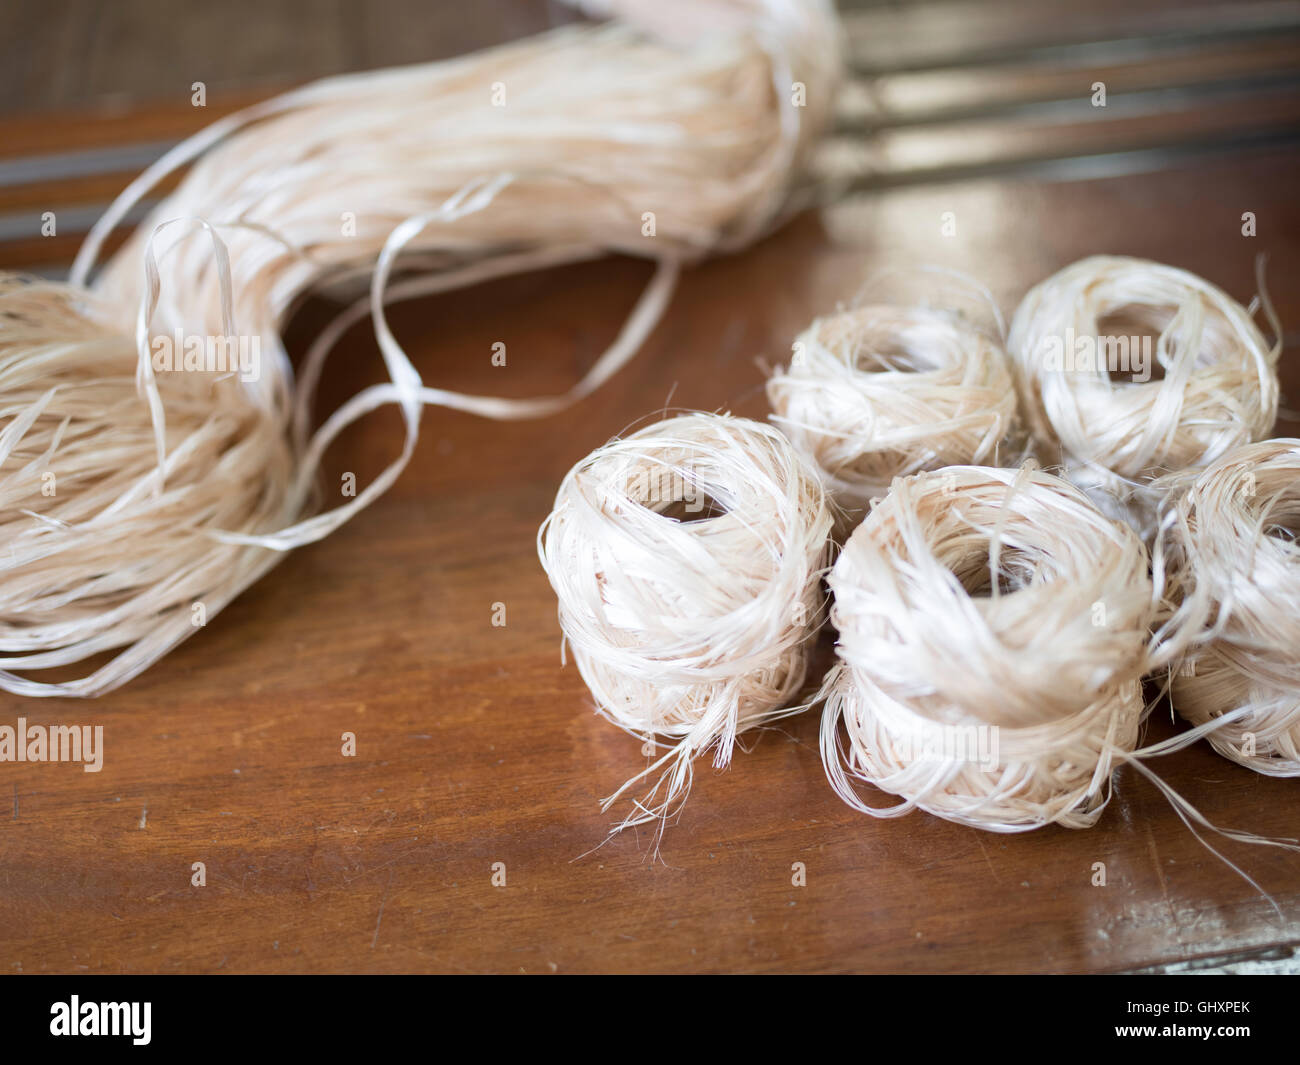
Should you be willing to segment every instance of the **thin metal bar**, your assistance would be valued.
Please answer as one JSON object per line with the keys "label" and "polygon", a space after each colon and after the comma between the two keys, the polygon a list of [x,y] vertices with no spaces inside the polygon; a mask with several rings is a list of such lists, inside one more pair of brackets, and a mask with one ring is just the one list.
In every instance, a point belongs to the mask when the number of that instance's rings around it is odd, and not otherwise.
{"label": "thin metal bar", "polygon": [[924,184],[935,184],[1004,176],[1028,177],[1052,181],[1077,181],[1162,170],[1189,159],[1300,146],[1300,124],[1247,131],[1236,135],[1186,139],[1162,144],[1135,145],[1104,152],[1073,155],[1023,155],[975,163],[872,173],[848,180],[843,187],[848,194]]}
{"label": "thin metal bar", "polygon": [[1210,81],[1184,82],[1172,85],[1114,92],[1108,96],[1106,109],[1088,106],[1088,95],[1082,92],[1023,100],[993,102],[962,107],[947,107],[909,113],[884,111],[879,115],[842,117],[835,122],[835,133],[872,133],[890,130],[1002,118],[1045,118],[1055,116],[1076,120],[1096,120],[1184,109],[1184,105],[1190,105],[1216,99],[1248,98],[1262,93],[1288,89],[1300,90],[1300,71],[1242,75]]}
{"label": "thin metal bar", "polygon": [[850,29],[849,67],[853,73],[862,76],[878,76],[939,70],[1052,62],[1085,65],[1091,62],[1125,60],[1140,61],[1164,52],[1195,49],[1206,44],[1238,43],[1300,34],[1300,6],[1288,5],[1284,12],[1253,15],[1248,12],[1231,22],[1217,22],[1206,25],[1117,36],[1105,39],[1086,37],[1066,41],[1046,39],[911,58],[891,59],[887,57],[869,58],[852,55],[852,41],[857,34]]}
{"label": "thin metal bar", "polygon": [[104,148],[64,152],[5,159],[0,159],[0,188],[118,173],[133,175],[149,166],[178,142],[178,140],[140,142]]}
{"label": "thin metal bar", "polygon": [[[54,213],[59,236],[85,234],[104,212],[106,204],[54,207],[49,209]],[[42,236],[43,214],[30,212],[12,212],[0,214],[0,242],[34,239]],[[136,205],[124,219],[122,225],[131,226],[138,224],[154,206],[156,201],[147,201]]]}

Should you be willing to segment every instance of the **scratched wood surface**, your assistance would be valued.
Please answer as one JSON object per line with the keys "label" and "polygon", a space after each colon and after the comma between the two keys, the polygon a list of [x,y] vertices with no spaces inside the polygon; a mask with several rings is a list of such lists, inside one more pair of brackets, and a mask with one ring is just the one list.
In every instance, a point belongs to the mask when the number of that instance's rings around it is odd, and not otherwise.
{"label": "scratched wood surface", "polygon": [[[758,736],[725,774],[701,766],[690,801],[653,862],[646,837],[627,834],[592,852],[610,825],[598,802],[644,764],[637,742],[597,717],[575,668],[561,668],[554,598],[535,557],[535,533],[568,466],[625,426],[669,405],[764,416],[761,365],[786,358],[791,338],[814,315],[834,308],[883,265],[946,265],[982,277],[1008,313],[1029,284],[1095,251],[1147,256],[1190,268],[1248,301],[1257,251],[1269,253],[1268,286],[1289,331],[1282,378],[1292,407],[1300,387],[1294,351],[1300,312],[1300,208],[1293,191],[1300,150],[1281,148],[1183,161],[1161,171],[1085,180],[1047,180],[1022,174],[884,189],[798,219],[751,250],[690,269],[664,320],[630,368],[566,416],[504,425],[429,409],[415,459],[392,492],[325,542],[296,552],[176,652],[123,690],[95,701],[0,699],[0,722],[103,725],[104,767],[0,764],[0,972],[1113,971],[1286,956],[1300,940],[1300,856],[1216,841],[1269,892],[1283,915],[1195,840],[1154,787],[1128,769],[1117,775],[1114,801],[1093,831],[1044,830],[1012,837],[980,833],[921,814],[882,823],[854,814],[830,793],[820,763],[814,714]],[[391,323],[429,384],[510,395],[551,394],[575,380],[614,334],[650,271],[646,263],[621,259],[499,282],[393,309]],[[1202,743],[1153,767],[1217,825],[1295,836],[1300,786],[1230,765]],[[399,418],[380,412],[343,438],[330,453],[327,479],[371,476],[400,449]],[[333,358],[321,414],[382,373],[368,326],[358,326]],[[296,351],[330,313],[313,302],[290,329]],[[1242,212],[1257,214],[1258,237],[1241,236]],[[491,366],[493,342],[507,344],[508,366]],[[207,886],[191,886],[193,862],[206,864]],[[356,734],[356,757],[341,754],[342,733]],[[1157,711],[1149,737],[1176,729]],[[791,884],[795,862],[807,866],[806,887]],[[1095,862],[1106,863],[1107,885],[1092,886]],[[941,215],[955,214],[956,235],[941,235]],[[491,625],[495,603],[506,606],[506,626]],[[69,146],[53,131],[45,151]],[[15,266],[31,248],[5,251]]]}

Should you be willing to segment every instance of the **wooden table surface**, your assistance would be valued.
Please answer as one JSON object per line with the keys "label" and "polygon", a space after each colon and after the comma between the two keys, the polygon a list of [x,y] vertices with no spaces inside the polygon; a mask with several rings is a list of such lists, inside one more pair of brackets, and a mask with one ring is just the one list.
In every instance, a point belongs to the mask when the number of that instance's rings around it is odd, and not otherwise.
{"label": "wooden table surface", "polygon": [[[1074,259],[1100,252],[1151,257],[1196,271],[1248,302],[1257,252],[1268,252],[1268,286],[1289,334],[1282,374],[1287,397],[1300,395],[1293,330],[1300,319],[1300,206],[1294,194],[1300,149],[1284,143],[1239,152],[1195,154],[1158,168],[1098,177],[1020,170],[891,183],[795,221],[750,250],[689,269],[664,320],[629,369],[565,416],[506,425],[430,408],[413,462],[394,490],[326,541],[294,553],[192,639],[124,689],[94,701],[0,699],[0,720],[104,726],[104,768],[0,763],[0,786],[13,803],[0,824],[0,972],[52,972],[1117,971],[1286,957],[1300,941],[1300,854],[1214,841],[1273,897],[1281,913],[1197,841],[1154,787],[1130,769],[1118,772],[1113,801],[1094,830],[991,835],[920,814],[881,823],[849,811],[824,781],[814,713],[761,734],[724,774],[701,765],[689,803],[652,861],[647,833],[626,833],[593,852],[611,824],[598,802],[644,765],[639,743],[598,717],[575,667],[562,668],[554,597],[536,558],[535,533],[568,466],[629,424],[669,405],[765,417],[760,363],[784,360],[793,336],[816,314],[832,310],[882,266],[930,263],[982,278],[1008,313],[1028,286]],[[551,394],[575,380],[614,334],[651,270],[644,262],[620,259],[511,279],[393,309],[391,323],[429,385],[507,395]],[[1203,743],[1152,766],[1216,825],[1296,836],[1300,782],[1267,778],[1225,761]],[[330,451],[328,480],[354,471],[362,484],[400,450],[400,419],[386,411],[357,426]],[[382,375],[379,355],[364,323],[333,357],[320,412]],[[291,327],[297,352],[330,309],[311,303]],[[1155,712],[1148,738],[1172,733],[1167,710]],[[491,366],[493,342],[507,344],[508,367]],[[9,265],[30,265],[31,243],[9,253]],[[1245,211],[1257,215],[1258,236],[1241,235]],[[191,885],[194,862],[206,865],[206,886]],[[345,732],[356,734],[356,756],[341,753]],[[1106,886],[1093,886],[1095,862],[1107,866]],[[943,213],[954,212],[956,235],[942,234]],[[806,866],[806,886],[792,884],[794,863]],[[491,624],[496,603],[505,603],[506,626]]]}

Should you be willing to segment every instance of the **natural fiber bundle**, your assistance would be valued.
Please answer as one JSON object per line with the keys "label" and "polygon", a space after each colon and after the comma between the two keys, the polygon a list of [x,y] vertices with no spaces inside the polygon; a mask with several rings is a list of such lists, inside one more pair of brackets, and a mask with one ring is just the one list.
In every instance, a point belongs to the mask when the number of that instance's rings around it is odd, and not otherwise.
{"label": "natural fiber bundle", "polygon": [[[1246,309],[1214,285],[1186,271],[1140,259],[1098,256],[1078,261],[1031,289],[1016,309],[1007,346],[1014,362],[1022,409],[1044,462],[1063,462],[1067,478],[1087,490],[1099,504],[1149,537],[1159,496],[1149,485],[1156,476],[1207,465],[1240,444],[1265,437],[1275,422],[1279,390],[1276,368],[1281,339],[1270,346]],[[1276,336],[1282,335],[1260,279],[1260,299]]]}
{"label": "natural fiber bundle", "polygon": [[[633,355],[667,305],[680,261],[751,240],[785,212],[806,151],[829,112],[839,62],[830,5],[767,0],[679,5],[629,1],[612,5],[620,24],[565,29],[453,61],[325,80],[222,120],[170,152],[129,187],[94,229],[75,261],[72,286],[2,284],[0,334],[7,383],[0,399],[11,418],[0,458],[7,583],[0,615],[0,653],[11,669],[72,665],[101,650],[125,649],[83,678],[48,684],[0,671],[0,687],[27,695],[95,695],[129,680],[189,633],[182,608],[201,602],[209,618],[291,548],[322,538],[377,498],[396,480],[415,448],[422,405],[440,404],[503,420],[552,414],[597,388]],[[530,269],[595,257],[611,249],[657,259],[660,267],[617,339],[569,393],[532,401],[466,396],[425,386],[384,318],[384,304]],[[407,431],[401,454],[354,498],[317,514],[312,489],[324,451],[346,426],[382,405],[399,404]],[[345,328],[369,313],[391,382],[365,389],[312,431],[313,398],[329,351]],[[295,377],[280,336],[286,319],[304,294],[368,281],[369,291],[322,334]],[[84,289],[105,237],[164,176],[192,162],[188,174],[101,273],[91,298]],[[37,496],[44,472],[56,477],[57,497]],[[237,368],[222,360],[236,351],[257,353]],[[677,32],[654,35],[676,12]]]}
{"label": "natural fiber bundle", "polygon": [[[167,415],[160,442],[149,406],[137,389],[137,358],[134,343],[104,329],[104,307],[90,297],[75,298],[67,287],[0,277],[0,493],[0,575],[0,685],[20,695],[88,695],[126,681],[187,636],[271,565],[276,555],[214,538],[215,530],[252,531],[284,525],[303,502],[294,489],[289,445],[269,412],[249,400],[234,376],[194,373],[164,374],[156,389]],[[10,672],[63,666],[125,644],[130,649],[82,679],[60,684],[41,684]]]}
{"label": "natural fiber bundle", "polygon": [[[326,79],[223,120],[173,150],[138,179],[97,225],[77,261],[73,279],[84,280],[105,234],[159,179],[193,159],[193,168],[109,265],[98,288],[117,302],[131,323],[142,294],[141,258],[157,222],[196,217],[223,227],[233,271],[236,319],[245,330],[275,336],[288,308],[302,291],[351,268],[369,269],[397,226],[431,214],[471,184],[495,181],[492,208],[411,234],[407,251],[423,253],[422,269],[441,272],[534,248],[576,259],[614,251],[674,262],[752,240],[784,209],[802,156],[829,114],[838,67],[834,20],[828,5],[772,0],[739,6],[715,0],[699,5],[630,3],[612,5],[625,22],[564,28],[450,61]],[[153,327],[212,335],[220,324],[215,261],[205,245],[174,229],[156,245],[169,279]],[[689,44],[649,36],[629,23],[651,20],[654,8],[705,31]],[[806,85],[798,106],[792,94],[795,79]]]}
{"label": "natural fiber bundle", "polygon": [[[899,480],[850,537],[829,577],[840,660],[823,687],[822,758],[833,788],[851,807],[879,817],[899,816],[917,808],[960,823],[999,832],[1029,830],[1052,822],[1077,829],[1094,824],[1109,798],[1111,772],[1135,746],[1144,708],[1141,689],[1153,602],[1145,548],[1130,529],[1108,519],[1070,484],[1028,465],[1020,471],[961,466]],[[856,781],[865,781],[906,800],[889,808],[871,807],[856,793]]]}
{"label": "natural fiber bundle", "polygon": [[670,750],[606,801],[605,810],[633,783],[661,769],[663,774],[621,827],[667,818],[688,795],[694,757],[712,749],[715,767],[728,765],[737,735],[793,712],[785,705],[803,686],[809,646],[823,619],[820,583],[828,557],[831,518],[819,480],[780,433],[771,426],[728,416],[691,414],[662,421],[602,447],[579,462],[561,483],[554,509],[539,531],[539,556],[558,597],[560,625],[600,713],[630,733],[652,738]]}
{"label": "natural fiber bundle", "polygon": [[1012,431],[1016,415],[1016,399],[1008,358],[998,338],[966,317],[939,309],[872,305],[817,320],[795,340],[792,362],[769,379],[766,392],[774,411],[773,419],[817,468],[833,499],[845,510],[849,522],[859,520],[872,498],[883,495],[895,477],[958,464],[998,464],[1000,446]]}
{"label": "natural fiber bundle", "polygon": [[1162,630],[1165,655],[1171,659],[1171,700],[1176,711],[1191,724],[1207,726],[1207,740],[1225,757],[1267,775],[1300,777],[1300,543],[1300,439],[1275,439],[1239,447],[1197,475],[1183,474],[1159,483],[1170,494],[1156,547],[1157,562],[1167,569],[1168,597],[1178,607]]}

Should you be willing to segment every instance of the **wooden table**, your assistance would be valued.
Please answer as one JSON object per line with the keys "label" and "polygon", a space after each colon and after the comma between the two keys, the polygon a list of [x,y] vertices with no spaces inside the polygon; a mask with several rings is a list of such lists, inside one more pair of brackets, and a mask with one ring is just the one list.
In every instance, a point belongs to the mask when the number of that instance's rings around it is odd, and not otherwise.
{"label": "wooden table", "polygon": [[[1012,837],[982,833],[921,814],[882,823],[854,814],[831,793],[819,761],[816,714],[798,717],[763,735],[722,774],[701,763],[691,799],[653,862],[647,834],[626,834],[593,851],[611,824],[598,802],[644,764],[637,741],[598,718],[575,668],[561,668],[554,597],[536,558],[535,533],[568,466],[627,425],[669,405],[765,416],[760,361],[784,360],[794,334],[885,265],[937,263],[983,278],[1008,313],[1029,284],[1095,251],[1151,257],[1196,271],[1248,302],[1257,251],[1269,252],[1268,287],[1289,330],[1300,320],[1300,206],[1294,194],[1299,150],[1282,135],[1245,151],[1173,153],[1160,167],[1089,164],[1045,174],[1038,162],[970,169],[971,159],[937,159],[949,177],[863,178],[877,189],[797,220],[749,251],[690,269],[661,326],[628,370],[568,414],[543,421],[502,425],[431,408],[411,467],[388,495],[325,542],[296,552],[191,640],[126,688],[96,701],[0,699],[0,720],[103,725],[106,755],[98,775],[71,765],[0,765],[0,786],[13,800],[0,829],[0,972],[50,972],[1112,971],[1286,959],[1300,941],[1300,855],[1215,840],[1272,895],[1283,916],[1193,837],[1155,788],[1130,769],[1118,773],[1112,804],[1092,831],[1051,828]],[[508,280],[394,309],[390,321],[430,385],[506,395],[552,394],[574,381],[615,333],[651,268],[618,259]],[[1152,767],[1217,825],[1295,836],[1300,784],[1251,774],[1199,744]],[[400,419],[393,411],[372,416],[331,450],[327,477],[372,477],[401,447]],[[382,375],[368,325],[360,325],[334,357],[320,412]],[[311,304],[291,329],[297,351],[330,310]],[[1288,397],[1300,393],[1292,331],[1282,373]],[[1153,740],[1176,729],[1158,709],[1147,731]],[[32,242],[7,252],[10,265],[31,265]],[[507,344],[508,367],[491,366],[493,342]],[[1256,213],[1258,236],[1241,235],[1244,211]],[[206,887],[191,886],[194,862],[206,865]],[[356,734],[356,757],[340,753],[345,732]],[[943,212],[955,213],[956,235],[941,234]],[[806,866],[806,887],[791,883],[795,862]],[[1106,863],[1107,885],[1093,886],[1096,862]],[[507,625],[492,625],[495,603],[505,603]]]}

